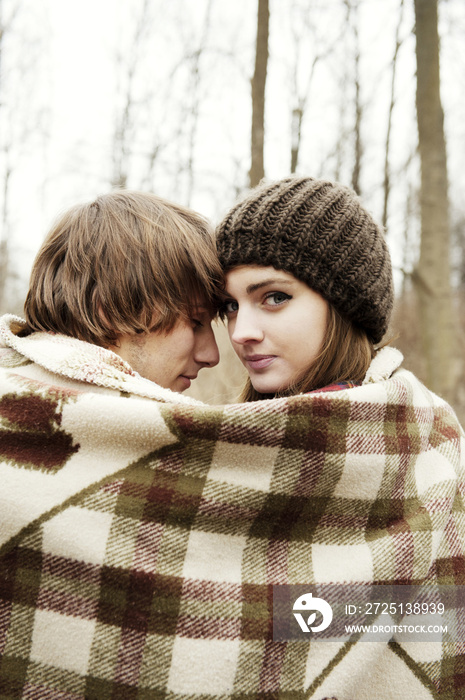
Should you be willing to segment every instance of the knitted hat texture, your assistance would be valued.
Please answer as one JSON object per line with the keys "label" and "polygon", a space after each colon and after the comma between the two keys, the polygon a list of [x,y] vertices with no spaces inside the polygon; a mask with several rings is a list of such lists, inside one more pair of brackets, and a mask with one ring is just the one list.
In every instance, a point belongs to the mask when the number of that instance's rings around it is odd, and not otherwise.
{"label": "knitted hat texture", "polygon": [[364,329],[375,344],[380,341],[387,329],[393,302],[392,268],[388,250],[382,231],[351,189],[334,182],[306,177],[292,177],[277,182],[262,184],[252,190],[246,198],[234,206],[217,229],[217,244],[221,263],[225,270],[247,264],[270,266],[290,273],[326,298],[342,314]]}

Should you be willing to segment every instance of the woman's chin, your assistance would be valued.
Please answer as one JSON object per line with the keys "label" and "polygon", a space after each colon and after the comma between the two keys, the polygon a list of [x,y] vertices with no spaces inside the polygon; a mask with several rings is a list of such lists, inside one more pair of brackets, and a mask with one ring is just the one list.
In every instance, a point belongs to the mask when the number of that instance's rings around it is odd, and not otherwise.
{"label": "woman's chin", "polygon": [[255,382],[251,380],[252,385],[255,390],[256,391],[261,394],[272,394],[272,395],[284,392],[289,388],[289,384],[279,384],[271,382]]}
{"label": "woman's chin", "polygon": [[298,392],[297,388],[300,384],[305,376],[305,374],[283,373],[284,376],[268,377],[261,375],[249,376],[254,390],[261,394],[269,394],[273,395],[277,394],[286,395],[291,395]]}

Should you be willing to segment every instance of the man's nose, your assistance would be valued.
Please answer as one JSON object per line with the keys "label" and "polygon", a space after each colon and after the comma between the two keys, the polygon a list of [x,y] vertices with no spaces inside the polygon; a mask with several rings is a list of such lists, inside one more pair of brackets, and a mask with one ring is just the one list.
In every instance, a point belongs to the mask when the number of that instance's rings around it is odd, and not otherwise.
{"label": "man's nose", "polygon": [[212,326],[210,325],[209,327],[204,329],[203,333],[199,334],[196,348],[195,359],[196,362],[205,366],[212,367],[216,366],[219,362],[219,351],[218,347]]}

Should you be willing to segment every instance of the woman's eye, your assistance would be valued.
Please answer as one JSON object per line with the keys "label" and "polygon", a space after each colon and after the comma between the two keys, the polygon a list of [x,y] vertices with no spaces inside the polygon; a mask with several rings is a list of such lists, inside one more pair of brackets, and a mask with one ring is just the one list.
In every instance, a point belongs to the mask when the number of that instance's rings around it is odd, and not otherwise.
{"label": "woman's eye", "polygon": [[285,293],[281,292],[273,292],[268,294],[267,294],[265,298],[267,305],[273,306],[277,306],[282,304],[293,297]]}
{"label": "woman's eye", "polygon": [[229,315],[237,312],[239,307],[237,301],[231,300],[225,302],[223,306],[223,310],[226,315]]}

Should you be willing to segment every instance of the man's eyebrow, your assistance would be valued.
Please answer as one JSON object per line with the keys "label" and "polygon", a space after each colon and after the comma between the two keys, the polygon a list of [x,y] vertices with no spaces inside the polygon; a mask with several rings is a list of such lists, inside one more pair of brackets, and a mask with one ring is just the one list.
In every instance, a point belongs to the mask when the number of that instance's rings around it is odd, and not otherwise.
{"label": "man's eyebrow", "polygon": [[207,306],[209,305],[199,304],[201,305],[195,305],[191,307],[191,314],[200,315],[212,315],[213,311],[212,307]]}
{"label": "man's eyebrow", "polygon": [[287,285],[292,285],[294,280],[289,280],[281,278],[269,278],[261,282],[249,285],[246,289],[247,294],[250,294],[257,290],[272,284]]}

